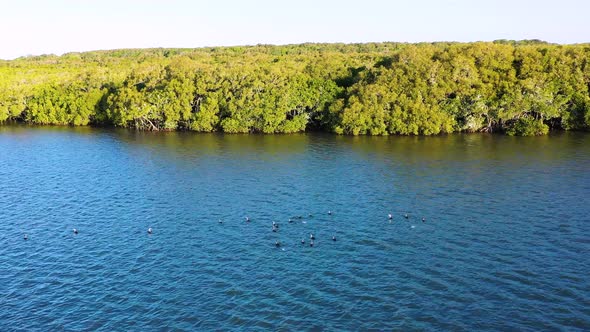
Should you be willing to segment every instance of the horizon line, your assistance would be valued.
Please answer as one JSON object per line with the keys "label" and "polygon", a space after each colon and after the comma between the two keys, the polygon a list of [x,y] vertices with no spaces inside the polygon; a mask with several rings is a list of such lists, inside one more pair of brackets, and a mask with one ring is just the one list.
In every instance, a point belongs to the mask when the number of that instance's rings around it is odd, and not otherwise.
{"label": "horizon line", "polygon": [[74,50],[61,53],[53,53],[27,54],[12,58],[0,58],[0,61],[10,61],[38,57],[47,57],[54,56],[59,57],[72,54],[77,54],[97,52],[104,52],[124,50],[140,50],[173,49],[192,50],[218,48],[249,47],[271,46],[272,47],[292,46],[315,45],[352,45],[375,44],[439,44],[444,43],[463,44],[509,42],[529,42],[541,44],[566,46],[571,45],[583,45],[590,44],[590,41],[583,42],[567,43],[552,42],[536,38],[526,39],[509,39],[499,38],[501,39],[487,40],[461,41],[451,40],[425,41],[373,41],[351,42],[338,42],[334,41],[326,42],[320,42],[310,41],[295,43],[268,43],[246,44],[220,45],[207,45],[191,47],[158,46],[138,47],[107,48],[76,51]]}

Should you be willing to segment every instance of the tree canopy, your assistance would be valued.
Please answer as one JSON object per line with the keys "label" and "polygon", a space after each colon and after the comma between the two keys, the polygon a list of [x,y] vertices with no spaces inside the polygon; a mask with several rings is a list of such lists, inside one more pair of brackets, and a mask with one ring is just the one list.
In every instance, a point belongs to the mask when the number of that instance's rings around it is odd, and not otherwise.
{"label": "tree canopy", "polygon": [[187,49],[145,49],[101,51],[25,57],[9,61],[0,61],[0,121],[19,121],[33,124],[114,126],[150,130],[188,130],[205,132],[218,131],[229,133],[288,133],[317,130],[354,135],[428,135],[456,132],[500,132],[512,135],[541,135],[553,130],[590,130],[590,44],[558,45],[537,41],[501,41],[492,42],[460,43],[423,43],[309,44],[277,46],[268,45]]}

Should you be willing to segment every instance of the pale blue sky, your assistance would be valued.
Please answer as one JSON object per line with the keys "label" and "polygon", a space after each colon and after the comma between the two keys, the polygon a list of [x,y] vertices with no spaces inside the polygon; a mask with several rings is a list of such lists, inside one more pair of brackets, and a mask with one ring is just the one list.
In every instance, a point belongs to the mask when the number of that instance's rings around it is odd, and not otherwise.
{"label": "pale blue sky", "polygon": [[430,41],[468,41],[506,39],[539,39],[559,43],[590,42],[590,0],[495,0],[484,1],[452,0],[415,0],[395,1],[363,0],[359,1],[341,0],[299,0],[295,1],[263,0],[237,1],[222,0],[208,1],[173,0],[164,1],[148,0],[48,0],[44,1],[24,0],[0,0],[0,59],[11,59],[19,56],[103,49],[151,47],[194,47],[228,45],[281,44],[308,42],[347,42],[394,41],[407,42]]}

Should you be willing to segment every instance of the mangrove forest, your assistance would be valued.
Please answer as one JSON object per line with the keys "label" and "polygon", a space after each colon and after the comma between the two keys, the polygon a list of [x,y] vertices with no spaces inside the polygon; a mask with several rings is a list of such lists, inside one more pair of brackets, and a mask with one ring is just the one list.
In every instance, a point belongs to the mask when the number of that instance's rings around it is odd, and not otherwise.
{"label": "mangrove forest", "polygon": [[146,130],[186,130],[202,132],[249,133],[291,133],[315,130],[351,135],[432,135],[456,132],[494,132],[512,135],[541,135],[553,130],[590,130],[590,44],[558,45],[535,40],[525,41],[500,40],[492,42],[458,43],[449,42],[423,43],[307,44],[277,46],[267,45],[186,49],[128,49],[22,57],[14,60],[0,61],[0,123],[17,122],[42,125],[113,126]]}

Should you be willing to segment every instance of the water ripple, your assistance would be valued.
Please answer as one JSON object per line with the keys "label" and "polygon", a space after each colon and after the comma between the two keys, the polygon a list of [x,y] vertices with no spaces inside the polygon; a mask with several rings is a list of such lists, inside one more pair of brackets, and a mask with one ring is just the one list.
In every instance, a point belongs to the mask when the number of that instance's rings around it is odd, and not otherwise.
{"label": "water ripple", "polygon": [[[590,247],[590,212],[583,198],[589,195],[590,135],[565,134],[536,145],[535,138],[512,139],[498,136],[460,135],[419,139],[403,137],[337,137],[325,135],[249,136],[235,135],[191,135],[184,133],[141,133],[128,131],[58,128],[0,127],[0,330],[31,331],[64,330],[120,331],[137,330],[425,330],[590,330],[590,262],[586,257]],[[272,221],[279,222],[279,232],[271,232]],[[314,248],[309,246],[310,232],[316,236]]]}

